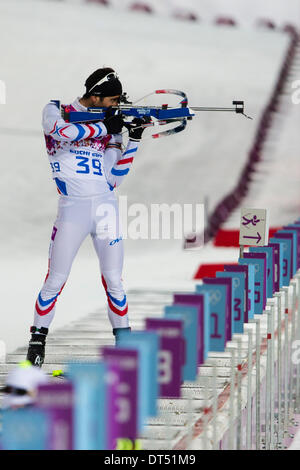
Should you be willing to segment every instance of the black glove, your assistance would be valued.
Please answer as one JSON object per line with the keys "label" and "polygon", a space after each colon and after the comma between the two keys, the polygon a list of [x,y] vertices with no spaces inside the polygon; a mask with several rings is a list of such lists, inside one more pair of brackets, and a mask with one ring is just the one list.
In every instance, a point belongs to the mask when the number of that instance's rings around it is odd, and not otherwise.
{"label": "black glove", "polygon": [[107,130],[107,134],[116,134],[121,133],[124,123],[122,114],[118,114],[114,115],[113,112],[114,112],[110,107],[106,113],[104,121],[103,119],[103,124],[104,124]]}
{"label": "black glove", "polygon": [[145,116],[142,118],[135,118],[129,123],[125,123],[125,125],[129,131],[129,139],[135,141],[140,141],[142,137],[142,134],[145,129],[146,128],[142,127],[143,125],[148,124],[152,121],[150,116]]}

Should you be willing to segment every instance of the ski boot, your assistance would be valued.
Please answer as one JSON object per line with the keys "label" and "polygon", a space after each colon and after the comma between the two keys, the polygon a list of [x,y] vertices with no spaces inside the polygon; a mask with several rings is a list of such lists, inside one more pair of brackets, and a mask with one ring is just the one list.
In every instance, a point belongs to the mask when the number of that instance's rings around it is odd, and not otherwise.
{"label": "ski boot", "polygon": [[30,332],[32,333],[31,338],[29,342],[29,346],[26,359],[31,362],[33,366],[36,366],[41,368],[44,362],[45,352],[46,336],[48,333],[48,329],[43,327],[39,329],[34,326],[30,327]]}
{"label": "ski boot", "polygon": [[131,332],[131,328],[129,327],[125,328],[114,328],[113,330],[113,334],[115,337],[115,345],[118,346],[118,342],[120,337],[121,336],[123,331],[126,331]]}

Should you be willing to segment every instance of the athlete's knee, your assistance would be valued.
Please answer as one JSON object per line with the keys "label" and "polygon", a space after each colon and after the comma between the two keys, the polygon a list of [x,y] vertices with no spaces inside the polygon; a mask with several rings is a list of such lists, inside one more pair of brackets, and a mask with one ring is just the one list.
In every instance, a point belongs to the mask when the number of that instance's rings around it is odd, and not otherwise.
{"label": "athlete's knee", "polygon": [[116,295],[124,295],[124,291],[123,284],[121,277],[121,274],[119,270],[110,270],[112,271],[107,271],[102,273],[101,280],[102,278],[102,283],[106,291]]}
{"label": "athlete's knee", "polygon": [[42,292],[44,292],[50,295],[52,294],[54,295],[60,292],[64,286],[67,280],[68,276],[68,275],[60,273],[53,271],[50,270],[47,278],[42,289]]}

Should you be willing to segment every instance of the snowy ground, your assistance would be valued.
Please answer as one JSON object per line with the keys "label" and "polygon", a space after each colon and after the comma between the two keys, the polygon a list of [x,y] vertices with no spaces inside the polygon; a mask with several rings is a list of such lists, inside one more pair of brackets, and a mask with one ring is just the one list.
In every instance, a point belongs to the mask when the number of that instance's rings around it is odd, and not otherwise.
{"label": "snowy ground", "polygon": [[[181,12],[188,12],[196,14],[199,19],[204,22],[213,22],[217,16],[226,16],[234,18],[238,23],[244,27],[252,27],[257,24],[257,20],[263,18],[270,19],[279,26],[283,26],[287,23],[300,24],[300,0],[288,0],[288,2],[281,0],[185,0],[183,3],[182,0],[139,0],[136,2],[133,0],[109,0],[109,5],[119,9],[128,10],[132,4],[137,3],[145,4],[152,7],[154,14],[169,16]],[[71,4],[78,4],[83,2],[94,1],[92,0],[64,0]]]}
{"label": "snowy ground", "polygon": [[[269,209],[270,225],[274,227],[286,224],[300,215],[300,192],[299,183],[300,177],[299,154],[299,142],[300,106],[293,103],[292,96],[293,84],[299,79],[300,71],[300,47],[298,45],[294,64],[287,78],[283,92],[280,98],[280,108],[274,119],[273,125],[268,135],[263,149],[261,161],[256,166],[256,172],[251,175],[252,181],[247,197],[243,201],[243,207],[260,207]],[[240,211],[238,208],[231,216],[223,228],[235,228],[239,226]]]}
{"label": "snowy ground", "polygon": [[[287,46],[287,37],[281,33],[244,31],[181,23],[165,18],[121,12],[116,15],[114,9],[101,9],[93,5],[77,5],[70,9],[70,4],[32,0],[3,0],[0,5],[0,34],[9,40],[10,48],[4,50],[4,40],[0,41],[1,75],[7,86],[7,105],[0,107],[0,146],[2,158],[1,251],[2,302],[0,322],[0,339],[5,340],[9,351],[27,342],[34,302],[46,274],[49,237],[56,212],[57,198],[44,148],[40,125],[41,109],[49,99],[59,99],[68,102],[82,93],[84,80],[94,69],[105,64],[116,67],[129,94],[135,99],[157,88],[177,88],[186,91],[192,105],[229,105],[234,98],[245,99],[248,113],[257,118],[267,101]],[[128,203],[201,203],[208,196],[210,208],[233,186],[245,161],[257,124],[239,116],[219,114],[202,115],[192,122],[185,132],[169,139],[155,141],[145,140],[135,161],[133,170],[118,192],[128,196]],[[236,251],[218,251],[209,247],[199,252],[181,252],[182,241],[125,241],[124,283],[126,287],[172,285],[174,289],[190,284],[199,263],[204,261],[236,259]],[[75,261],[69,280],[59,301],[53,327],[58,327],[95,309],[105,301],[97,262],[90,239],[85,241]]]}

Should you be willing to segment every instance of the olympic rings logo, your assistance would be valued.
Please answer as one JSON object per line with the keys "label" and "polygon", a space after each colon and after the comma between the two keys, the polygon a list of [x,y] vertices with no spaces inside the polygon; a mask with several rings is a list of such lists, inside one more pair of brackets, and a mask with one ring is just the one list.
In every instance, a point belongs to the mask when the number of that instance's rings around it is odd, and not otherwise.
{"label": "olympic rings logo", "polygon": [[222,298],[222,294],[220,290],[214,290],[210,292],[209,295],[210,303],[211,301],[212,305],[216,305],[221,299]]}

